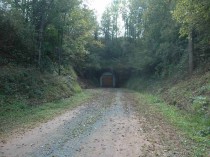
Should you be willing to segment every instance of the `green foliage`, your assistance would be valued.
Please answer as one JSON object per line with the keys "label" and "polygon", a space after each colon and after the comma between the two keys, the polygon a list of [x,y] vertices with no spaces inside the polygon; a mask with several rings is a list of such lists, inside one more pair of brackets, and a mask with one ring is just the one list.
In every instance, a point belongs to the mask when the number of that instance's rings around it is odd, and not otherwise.
{"label": "green foliage", "polygon": [[[146,74],[155,75],[162,78],[172,76],[177,70],[182,71],[186,71],[186,66],[182,66],[188,61],[185,59],[186,55],[187,40],[184,38],[179,38],[179,29],[180,27],[172,17],[171,11],[175,9],[176,3],[169,1],[154,0],[148,1],[125,0],[123,1],[114,3],[106,9],[102,17],[101,28],[104,39],[101,41],[105,44],[105,48],[101,55],[100,59],[102,67],[106,65],[115,69],[119,68],[129,68],[133,69],[133,71]],[[116,23],[120,15],[114,16],[118,10],[122,10],[118,13],[121,14],[124,25],[124,37],[120,37],[116,38],[113,34],[115,34],[119,31],[113,29],[114,25],[119,28],[120,23]],[[111,8],[115,7],[116,9]],[[101,60],[105,60],[104,62]]]}
{"label": "green foliage", "polygon": [[93,96],[93,91],[84,91],[86,92],[78,93],[70,98],[60,100],[49,103],[45,103],[41,105],[34,106],[30,106],[25,103],[24,101],[19,101],[11,103],[13,104],[8,104],[6,105],[0,104],[0,123],[1,121],[0,130],[0,136],[9,136],[11,132],[15,130],[16,128],[20,128],[21,127],[25,129],[30,128],[34,128],[38,124],[42,122],[45,122],[63,113],[67,110],[72,109],[88,99]]}
{"label": "green foliage", "polygon": [[[190,78],[192,79],[180,80],[175,83],[178,78],[173,78],[165,80],[161,80],[144,78],[134,77],[128,81],[126,87],[139,91],[145,95],[149,95],[146,93],[153,93],[154,95],[149,94],[150,102],[156,104],[158,108],[164,109],[164,113],[168,116],[174,116],[171,118],[175,118],[175,123],[179,126],[180,124],[182,128],[188,132],[189,132],[193,139],[198,140],[198,141],[203,139],[199,137],[209,137],[210,113],[210,106],[209,99],[210,101],[209,92],[208,86],[209,88],[209,82],[210,74],[206,73],[205,75],[199,76],[198,74]],[[176,120],[183,115],[187,115],[183,117],[186,118],[189,122],[182,124],[182,120]],[[172,115],[175,113],[171,113],[171,109],[181,113],[182,115]],[[170,106],[163,106],[159,103],[162,103],[165,102]],[[194,128],[192,130],[187,130],[190,124],[190,129]],[[164,108],[168,108],[165,112]]]}
{"label": "green foliage", "polygon": [[85,61],[88,53],[87,48],[87,41],[93,42],[92,34],[97,25],[95,16],[92,10],[84,6],[80,0],[45,0],[33,1],[29,0],[21,1],[10,1],[5,0],[4,3],[8,10],[0,6],[0,46],[0,66],[1,70],[0,77],[0,93],[2,97],[1,104],[11,104],[16,101],[23,100],[32,105],[39,104],[43,102],[55,100],[68,97],[77,92],[81,92],[81,89],[77,82],[77,75],[73,68],[83,69],[81,68],[85,66]]}
{"label": "green foliage", "polygon": [[210,134],[210,127],[207,128],[198,132],[198,135],[204,137],[209,136]]}
{"label": "green foliage", "polygon": [[204,121],[202,117],[196,115],[190,114],[184,111],[178,110],[176,107],[169,105],[162,100],[158,97],[150,94],[136,93],[136,96],[138,101],[141,105],[148,106],[150,109],[150,113],[153,114],[160,114],[164,116],[166,120],[172,124],[177,128],[183,132],[184,132],[186,136],[195,142],[194,147],[193,154],[195,157],[200,156],[204,156],[208,155],[208,149],[210,145],[209,138],[209,124]]}
{"label": "green foliage", "polygon": [[202,94],[210,92],[210,85],[208,84],[206,85],[205,85],[201,87],[200,88],[198,92],[202,95]]}
{"label": "green foliage", "polygon": [[[209,41],[210,37],[209,26],[209,10],[208,8],[210,4],[208,0],[201,1],[181,0],[176,1],[160,0],[133,0],[113,1],[107,8],[103,14],[100,27],[97,21],[93,11],[86,6],[82,6],[82,1],[76,0],[69,1],[67,0],[48,0],[32,1],[27,0],[19,2],[17,1],[3,1],[7,4],[11,4],[11,9],[5,9],[1,8],[0,21],[1,31],[0,44],[3,45],[0,49],[1,56],[0,60],[2,65],[13,63],[26,66],[33,65],[38,65],[42,71],[48,71],[52,73],[56,71],[60,74],[62,67],[66,67],[70,65],[77,68],[77,73],[82,73],[90,67],[94,69],[106,68],[123,69],[132,69],[137,73],[155,75],[160,78],[170,77],[179,71],[181,73],[186,71],[188,59],[187,46],[187,38],[184,36],[189,33],[189,28],[192,27],[193,33],[195,53],[195,60],[196,66],[208,64],[209,58]],[[122,22],[124,25],[124,30],[120,30]],[[180,38],[179,32],[183,37]]]}
{"label": "green foliage", "polygon": [[209,103],[210,103],[208,99],[206,98],[208,97],[201,96],[197,96],[199,97],[195,97],[192,104],[193,106],[193,110],[198,113],[201,114],[206,114],[207,112],[208,107],[210,106]]}
{"label": "green foliage", "polygon": [[145,78],[140,78],[137,76],[132,76],[126,83],[125,87],[131,89],[138,91],[142,91],[141,92],[149,90],[147,89],[152,89],[150,88],[158,86],[158,83],[154,84],[153,82],[158,81],[156,80],[152,80],[152,79],[145,81]]}
{"label": "green foliage", "polygon": [[[139,77],[139,75],[133,76],[127,83],[126,87],[140,91],[151,91],[158,94],[161,94],[164,99],[171,104],[176,106],[189,112],[194,112],[192,108],[194,103],[194,105],[202,108],[202,107],[206,108],[205,111],[208,116],[209,112],[209,108],[208,110],[210,96],[209,98],[209,96],[210,90],[208,89],[209,85],[209,81],[208,81],[210,77],[209,73],[207,73],[203,75],[195,75],[189,79],[184,78],[180,78],[180,76],[175,76],[168,79],[158,79],[155,77],[148,78],[148,76],[145,76]],[[205,116],[205,114],[202,115]]]}
{"label": "green foliage", "polygon": [[85,48],[87,39],[92,37],[92,33],[96,26],[96,22],[94,14],[91,10],[81,5],[82,2],[78,0],[73,0],[70,2],[66,0],[49,0],[31,1],[27,0],[22,2],[14,1],[5,1],[5,6],[11,6],[11,9],[0,9],[0,27],[2,28],[0,31],[1,35],[0,40],[0,44],[3,46],[0,48],[1,58],[1,65],[5,65],[13,63],[18,63],[18,65],[30,66],[38,65],[42,71],[48,71],[52,72],[58,68],[60,71],[60,66],[65,65],[78,66],[79,62],[84,62],[86,52]]}
{"label": "green foliage", "polygon": [[[98,58],[102,66],[107,65],[115,69],[126,64],[127,67],[138,73],[154,75],[159,78],[171,77],[177,74],[181,75],[187,73],[189,58],[187,48],[188,40],[187,36],[192,22],[193,28],[193,43],[195,51],[193,63],[197,66],[205,66],[209,60],[209,23],[209,9],[207,9],[210,4],[206,0],[201,2],[197,1],[183,0],[185,1],[152,0],[148,1],[142,0],[125,0],[121,1],[115,1],[106,9],[102,17],[101,28],[103,39],[100,41],[104,42],[105,48],[102,52],[101,57]],[[115,36],[118,32],[120,15],[122,16],[122,20],[124,24],[124,36],[119,37]],[[114,29],[114,27],[118,27],[118,29]],[[120,11],[117,14],[116,11]]]}
{"label": "green foliage", "polygon": [[174,11],[173,12],[173,17],[179,24],[180,22],[180,35],[183,36],[189,35],[188,34],[191,29],[194,33],[193,37],[195,42],[194,46],[195,50],[196,50],[194,56],[195,54],[196,58],[195,63],[202,65],[203,63],[206,64],[209,60],[209,56],[210,56],[209,52],[210,46],[209,48],[210,32],[208,28],[210,27],[209,21],[210,23],[210,16],[209,18],[210,9],[209,11],[210,2],[207,0],[200,1],[196,0],[195,1],[187,0],[178,0],[176,3],[176,7]]}
{"label": "green foliage", "polygon": [[[187,67],[187,40],[186,35],[192,30],[193,34],[195,53],[195,57],[194,61],[196,66],[205,65],[209,62],[209,48],[210,50],[209,41],[210,37],[209,24],[209,9],[210,4],[208,0],[201,1],[181,0],[176,1],[160,0],[133,0],[113,1],[107,8],[103,14],[100,27],[97,21],[93,11],[86,6],[82,5],[82,1],[78,0],[73,0],[70,2],[67,0],[49,0],[31,1],[27,0],[22,2],[14,1],[4,1],[6,5],[11,3],[11,9],[0,9],[0,21],[1,31],[0,44],[3,45],[0,49],[1,56],[0,60],[2,65],[13,63],[26,66],[33,65],[38,65],[42,71],[48,71],[52,72],[56,71],[60,74],[61,68],[70,65],[77,68],[77,73],[82,73],[90,67],[97,69],[103,68],[109,65],[109,68],[132,69],[136,72],[154,75],[161,78],[170,77],[175,73],[180,72],[185,72]],[[122,22],[124,25],[124,30],[120,30]]]}
{"label": "green foliage", "polygon": [[33,63],[34,61],[30,60],[30,56],[34,58],[34,54],[32,54],[32,51],[35,47],[33,37],[35,34],[33,30],[33,28],[30,24],[26,23],[20,13],[20,12],[16,11],[12,12],[7,12],[0,10],[0,29],[1,27],[0,34],[1,34],[0,39],[0,43],[1,47],[0,48],[1,59],[0,66],[5,65],[11,62],[16,63],[29,64],[29,62]]}
{"label": "green foliage", "polygon": [[65,71],[63,70],[62,76],[58,76],[55,72],[55,74],[46,73],[42,73],[38,70],[33,68],[29,69],[30,68],[20,68],[8,67],[6,68],[1,68],[0,81],[0,94],[2,95],[1,104],[11,104],[15,101],[24,100],[29,104],[33,105],[38,104],[42,102],[50,101],[68,97],[72,95],[74,93],[82,91],[77,82],[77,76],[72,68],[73,67],[65,68]]}

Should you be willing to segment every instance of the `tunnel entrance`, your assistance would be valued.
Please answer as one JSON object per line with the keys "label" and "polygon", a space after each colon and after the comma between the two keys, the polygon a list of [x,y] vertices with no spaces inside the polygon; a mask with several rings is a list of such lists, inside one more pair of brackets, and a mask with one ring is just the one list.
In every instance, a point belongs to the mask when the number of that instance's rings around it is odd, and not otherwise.
{"label": "tunnel entrance", "polygon": [[124,86],[127,81],[130,77],[132,72],[132,69],[130,68],[124,69],[126,68],[119,69],[107,68],[103,68],[101,69],[90,69],[86,70],[82,77],[85,79],[90,80],[95,86],[105,88],[115,88],[126,87]]}
{"label": "tunnel entrance", "polygon": [[115,75],[111,72],[105,72],[101,75],[100,80],[100,86],[106,88],[115,88],[116,86],[116,80]]}

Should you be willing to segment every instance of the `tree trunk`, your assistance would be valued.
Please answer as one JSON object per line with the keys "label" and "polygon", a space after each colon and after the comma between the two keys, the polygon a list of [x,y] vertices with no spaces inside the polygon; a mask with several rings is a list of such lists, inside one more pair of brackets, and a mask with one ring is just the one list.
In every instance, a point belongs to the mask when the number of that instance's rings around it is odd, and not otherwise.
{"label": "tree trunk", "polygon": [[39,40],[38,55],[38,65],[41,70],[41,64],[42,50],[43,35],[44,27],[44,22],[45,24],[44,18],[45,20],[44,15],[42,15],[41,20],[40,28],[39,33],[39,39],[37,40]]}
{"label": "tree trunk", "polygon": [[59,56],[58,57],[59,61],[58,59],[58,74],[60,77],[61,73],[61,58],[62,48],[59,48],[58,53]]}
{"label": "tree trunk", "polygon": [[188,46],[189,60],[189,74],[191,75],[193,71],[194,67],[193,56],[193,43],[192,30],[190,30],[188,38]]}
{"label": "tree trunk", "polygon": [[63,45],[64,32],[64,28],[66,20],[66,17],[67,13],[65,13],[63,19],[63,25],[61,31],[60,45],[59,52],[59,64],[58,62],[59,66],[59,73],[58,73],[60,77],[61,73],[61,69],[62,59]]}
{"label": "tree trunk", "polygon": [[45,24],[46,24],[47,11],[49,10],[54,0],[51,0],[50,4],[47,6],[46,7],[47,3],[46,5],[46,0],[43,0],[43,4],[42,4],[43,6],[41,16],[40,26],[39,30],[38,45],[39,43],[38,48],[38,65],[41,70],[41,66],[42,52],[43,36]]}

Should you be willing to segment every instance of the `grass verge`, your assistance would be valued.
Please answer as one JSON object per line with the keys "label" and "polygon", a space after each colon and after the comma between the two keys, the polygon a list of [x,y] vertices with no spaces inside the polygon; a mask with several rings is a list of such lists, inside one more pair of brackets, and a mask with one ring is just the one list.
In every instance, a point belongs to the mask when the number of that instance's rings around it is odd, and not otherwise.
{"label": "grass verge", "polygon": [[25,129],[29,129],[33,128],[39,124],[47,121],[61,114],[78,106],[82,103],[86,101],[94,96],[94,92],[91,90],[85,90],[84,92],[78,93],[73,96],[72,97],[56,101],[50,103],[46,103],[38,106],[30,106],[22,102],[17,102],[12,104],[8,106],[0,106],[0,136],[3,140],[3,138],[7,138],[12,132],[17,131],[24,131]]}
{"label": "grass verge", "polygon": [[149,113],[151,114],[161,114],[164,118],[167,121],[174,126],[183,133],[190,142],[189,143],[191,146],[193,153],[194,157],[199,157],[208,156],[210,152],[210,137],[209,135],[205,136],[203,136],[202,132],[206,130],[205,129],[209,127],[207,122],[206,122],[204,118],[197,115],[193,115],[186,112],[178,109],[177,107],[169,105],[162,100],[158,97],[150,94],[142,93],[135,93],[136,97],[139,104],[148,106],[150,108],[149,111],[153,113]]}

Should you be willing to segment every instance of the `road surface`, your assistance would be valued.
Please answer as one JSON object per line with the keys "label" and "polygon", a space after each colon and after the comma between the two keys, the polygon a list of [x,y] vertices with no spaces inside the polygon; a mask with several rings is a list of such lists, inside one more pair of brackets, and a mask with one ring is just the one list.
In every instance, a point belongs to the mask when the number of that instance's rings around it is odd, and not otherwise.
{"label": "road surface", "polygon": [[181,136],[177,134],[175,130],[159,118],[156,123],[156,118],[148,117],[146,113],[150,111],[142,109],[142,112],[135,111],[136,102],[133,97],[133,93],[122,89],[99,89],[99,96],[83,104],[79,107],[71,111],[67,111],[66,113],[23,134],[19,135],[0,145],[0,156],[5,157],[153,157],[157,156],[164,157],[182,157],[190,156],[189,151],[182,146],[183,141]]}

